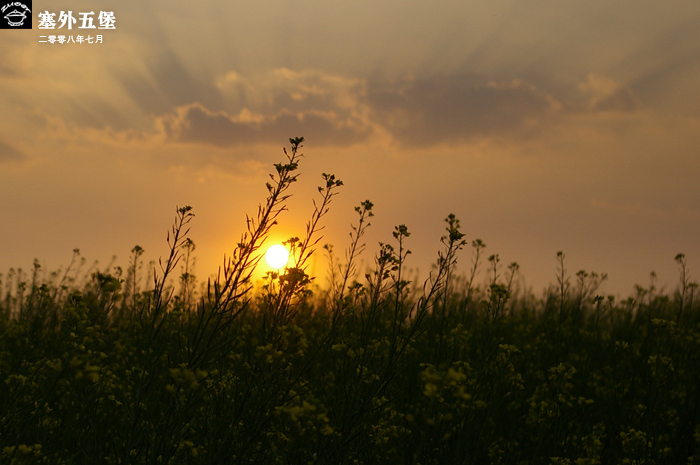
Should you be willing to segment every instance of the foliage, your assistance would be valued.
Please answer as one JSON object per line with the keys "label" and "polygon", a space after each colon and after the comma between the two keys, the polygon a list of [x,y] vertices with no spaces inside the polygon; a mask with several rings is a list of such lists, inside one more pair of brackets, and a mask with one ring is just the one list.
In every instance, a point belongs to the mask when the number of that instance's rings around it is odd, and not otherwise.
{"label": "foliage", "polygon": [[[304,238],[289,238],[293,262],[283,273],[269,273],[263,289],[253,290],[252,277],[263,243],[284,209],[291,185],[296,181],[303,138],[294,138],[284,163],[277,164],[268,186],[269,195],[218,274],[196,293],[192,242],[186,234],[194,216],[190,207],[179,207],[167,238],[171,250],[141,291],[142,248],[135,246],[125,277],[119,268],[88,272],[81,282],[75,259],[63,273],[43,274],[37,261],[30,277],[15,269],[0,278],[0,463],[135,463],[434,464],[449,463],[590,464],[613,463],[700,463],[700,315],[685,256],[677,255],[682,282],[674,296],[654,295],[655,287],[637,288],[637,297],[621,302],[595,294],[605,276],[581,271],[572,280],[566,271],[563,252],[557,253],[557,285],[540,298],[515,293],[516,262],[502,276],[498,254],[490,255],[485,289],[474,285],[485,245],[480,239],[472,240],[473,259],[469,277],[453,275],[459,250],[469,244],[455,215],[448,215],[435,267],[422,286],[405,279],[410,233],[405,225],[396,226],[390,242],[379,244],[373,268],[358,282],[356,264],[373,205],[370,201],[360,203],[343,264],[335,263],[330,245],[325,247],[332,259],[329,289],[316,295],[311,292],[314,277],[307,274],[307,262],[321,240],[322,220],[343,182],[326,173]],[[180,265],[179,292],[170,283]]]}

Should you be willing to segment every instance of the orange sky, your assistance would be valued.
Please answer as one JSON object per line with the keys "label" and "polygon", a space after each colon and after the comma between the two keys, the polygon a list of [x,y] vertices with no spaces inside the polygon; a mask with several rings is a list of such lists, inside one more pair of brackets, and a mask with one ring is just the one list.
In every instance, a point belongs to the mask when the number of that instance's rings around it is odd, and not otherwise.
{"label": "orange sky", "polygon": [[[425,276],[437,253],[446,215],[455,212],[468,239],[483,238],[487,255],[498,253],[504,266],[517,260],[527,284],[538,294],[555,277],[557,250],[565,251],[570,273],[583,269],[610,274],[604,292],[632,294],[634,284],[646,284],[653,269],[670,291],[679,279],[673,256],[685,252],[695,280],[700,273],[700,4],[695,0],[531,0],[294,2],[70,1],[34,1],[34,30],[0,30],[0,273],[14,266],[29,269],[35,257],[51,270],[68,263],[76,246],[87,259],[106,265],[113,254],[125,266],[132,246],[140,244],[150,260],[166,253],[165,237],[177,205],[193,205],[196,217],[192,225],[199,278],[210,276],[239,237],[246,217],[264,200],[266,176],[290,136],[306,136],[300,179],[277,237],[301,236],[322,172],[333,173],[345,182],[326,219],[326,238],[340,255],[347,243],[355,205],[368,198],[376,205],[364,260],[371,261],[379,241],[390,242],[394,225],[406,224],[411,232],[409,264]],[[68,11],[114,11],[117,30],[103,32],[103,44],[40,44],[37,13]],[[460,257],[461,269],[468,268],[472,253],[467,249]],[[84,31],[63,29],[54,33],[76,36]]]}

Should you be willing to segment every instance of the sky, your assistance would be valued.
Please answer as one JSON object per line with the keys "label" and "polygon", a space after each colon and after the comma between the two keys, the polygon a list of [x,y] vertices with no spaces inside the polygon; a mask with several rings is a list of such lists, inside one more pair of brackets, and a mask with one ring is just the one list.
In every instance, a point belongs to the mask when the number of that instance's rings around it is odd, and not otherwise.
{"label": "sky", "polygon": [[[524,286],[537,294],[556,280],[556,252],[564,251],[569,274],[582,270],[609,274],[600,292],[628,297],[656,271],[660,286],[671,292],[678,285],[677,253],[686,253],[692,280],[700,276],[700,6],[696,0],[514,0],[234,1],[34,0],[32,30],[0,30],[0,273],[12,268],[30,269],[35,258],[49,271],[68,264],[76,247],[88,261],[126,266],[133,246],[143,246],[148,261],[167,254],[166,236],[178,206],[191,205],[195,216],[189,233],[196,246],[196,270],[200,280],[212,275],[240,238],[246,219],[265,200],[267,175],[283,159],[289,137],[305,136],[299,180],[271,242],[303,235],[323,173],[332,173],[344,182],[324,219],[324,239],[342,259],[359,203],[370,199],[375,206],[362,266],[371,265],[379,242],[392,243],[394,226],[405,223],[410,233],[408,265],[424,280],[437,256],[447,214],[455,213],[467,240],[483,239],[486,255],[499,254],[503,275],[510,262],[518,262]],[[38,30],[38,13],[70,11],[77,19],[80,12],[114,12],[115,30],[56,29]],[[46,43],[45,35],[99,35],[103,43]],[[469,246],[458,255],[458,271],[471,267],[472,251]],[[325,256],[319,251],[312,272],[322,280],[326,275]]]}

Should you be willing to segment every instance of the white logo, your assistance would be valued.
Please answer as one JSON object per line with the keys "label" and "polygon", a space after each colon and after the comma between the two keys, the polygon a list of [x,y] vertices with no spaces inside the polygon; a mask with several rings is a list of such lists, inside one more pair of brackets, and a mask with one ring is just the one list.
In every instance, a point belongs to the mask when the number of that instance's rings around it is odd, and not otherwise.
{"label": "white logo", "polygon": [[22,27],[27,17],[27,13],[31,13],[30,8],[26,5],[20,2],[11,2],[4,5],[0,10],[3,13],[13,7],[15,8],[3,15],[8,25],[14,27]]}

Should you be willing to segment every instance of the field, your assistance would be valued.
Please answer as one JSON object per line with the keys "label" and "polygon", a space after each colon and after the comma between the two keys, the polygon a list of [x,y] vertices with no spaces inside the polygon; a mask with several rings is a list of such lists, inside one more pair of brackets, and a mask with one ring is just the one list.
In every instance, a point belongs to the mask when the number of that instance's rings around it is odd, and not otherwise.
{"label": "field", "polygon": [[[186,235],[194,216],[191,207],[179,207],[169,235],[170,254],[153,270],[144,270],[141,247],[134,247],[129,268],[80,272],[79,259],[62,271],[46,274],[37,263],[30,273],[12,270],[0,279],[0,463],[88,464],[95,463],[429,464],[700,464],[700,311],[684,254],[678,254],[679,285],[670,296],[656,291],[653,281],[623,302],[597,293],[604,276],[586,272],[568,273],[564,253],[556,255],[557,280],[541,297],[514,291],[518,264],[502,265],[497,255],[486,256],[482,240],[466,241],[458,219],[450,214],[434,268],[425,282],[409,281],[404,265],[411,233],[403,224],[395,227],[392,244],[379,244],[372,271],[356,270],[373,206],[368,200],[357,207],[350,244],[340,258],[320,243],[323,218],[342,182],[326,174],[304,238],[290,238],[292,262],[283,274],[269,273],[262,287],[253,288],[253,273],[263,251],[261,247],[284,208],[297,175],[302,138],[297,138],[267,184],[269,194],[216,278],[198,286],[190,268],[195,246]],[[333,259],[329,286],[320,290],[306,271],[311,253],[326,253]],[[458,250],[471,249],[472,265],[466,277],[453,272]]]}

